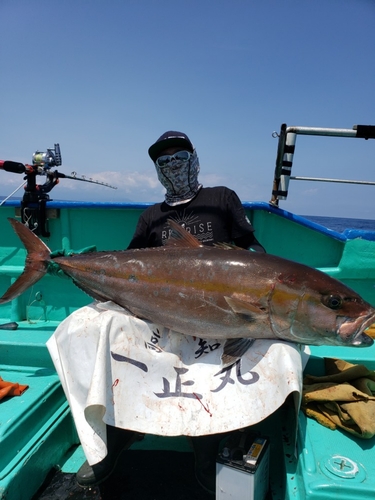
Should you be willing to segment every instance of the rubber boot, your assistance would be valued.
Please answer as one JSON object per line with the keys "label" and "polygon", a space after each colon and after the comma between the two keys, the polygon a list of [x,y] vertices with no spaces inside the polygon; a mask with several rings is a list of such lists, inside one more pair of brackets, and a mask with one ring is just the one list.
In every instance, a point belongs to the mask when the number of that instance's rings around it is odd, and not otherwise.
{"label": "rubber boot", "polygon": [[142,440],[144,435],[136,432],[122,429],[107,425],[107,446],[108,452],[105,458],[100,462],[91,466],[90,466],[86,460],[76,474],[76,479],[78,484],[83,487],[93,487],[103,482],[111,475],[114,470],[121,453],[132,445],[136,441]]}
{"label": "rubber boot", "polygon": [[220,433],[213,435],[201,436],[189,438],[193,447],[195,458],[195,475],[197,480],[201,487],[209,493],[215,495],[216,493],[216,459],[218,452],[220,443],[223,437]]}

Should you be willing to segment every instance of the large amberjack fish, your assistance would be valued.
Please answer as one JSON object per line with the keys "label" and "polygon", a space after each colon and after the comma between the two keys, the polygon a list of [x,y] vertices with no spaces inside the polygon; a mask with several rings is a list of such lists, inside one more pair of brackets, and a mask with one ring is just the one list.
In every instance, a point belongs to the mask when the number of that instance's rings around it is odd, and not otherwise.
{"label": "large amberjack fish", "polygon": [[28,251],[24,272],[0,299],[0,304],[14,299],[47,273],[52,262],[71,278],[76,285],[98,301],[112,301],[136,316],[167,327],[183,334],[202,338],[225,339],[224,355],[239,357],[249,346],[253,339],[277,339],[313,345],[369,346],[374,342],[363,331],[375,321],[375,309],[355,292],[339,281],[313,268],[271,255],[222,246],[215,247],[203,246],[177,223],[170,221],[173,233],[168,245],[156,248],[79,254],[51,259],[49,248],[23,224],[13,219],[8,219]]}

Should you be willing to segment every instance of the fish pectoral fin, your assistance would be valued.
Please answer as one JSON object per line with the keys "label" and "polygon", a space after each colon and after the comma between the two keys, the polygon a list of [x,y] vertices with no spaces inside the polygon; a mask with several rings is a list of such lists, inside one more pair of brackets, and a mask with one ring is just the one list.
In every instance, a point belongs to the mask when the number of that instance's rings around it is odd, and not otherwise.
{"label": "fish pectoral fin", "polygon": [[234,297],[230,297],[224,296],[226,301],[233,311],[238,314],[243,314],[249,316],[257,315],[261,315],[265,314],[264,310],[258,306],[251,303]]}
{"label": "fish pectoral fin", "polygon": [[255,339],[249,338],[236,338],[234,339],[227,339],[225,343],[222,356],[221,355],[222,365],[227,366],[233,364],[239,359],[243,356],[253,343]]}

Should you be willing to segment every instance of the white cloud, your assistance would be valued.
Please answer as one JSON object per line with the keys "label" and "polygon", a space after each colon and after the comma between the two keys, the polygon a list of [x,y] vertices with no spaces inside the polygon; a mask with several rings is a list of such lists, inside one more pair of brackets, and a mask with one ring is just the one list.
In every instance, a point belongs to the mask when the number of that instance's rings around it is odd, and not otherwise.
{"label": "white cloud", "polygon": [[[128,193],[136,194],[137,189],[144,191],[150,189],[152,190],[156,188],[160,185],[156,177],[155,173],[147,173],[133,172],[105,171],[107,172],[93,173],[84,175],[86,180],[92,179],[93,181],[111,185]],[[71,181],[69,185],[71,189],[77,189],[77,184],[84,184],[84,189],[89,189],[94,185],[91,183],[80,183],[76,181]],[[80,190],[83,186],[79,186]]]}

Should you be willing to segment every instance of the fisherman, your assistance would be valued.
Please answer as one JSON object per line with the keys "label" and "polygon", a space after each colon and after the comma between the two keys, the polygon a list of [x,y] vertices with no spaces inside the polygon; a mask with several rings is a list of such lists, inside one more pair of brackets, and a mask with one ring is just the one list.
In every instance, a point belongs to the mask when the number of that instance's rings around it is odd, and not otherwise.
{"label": "fisherman", "polygon": [[140,217],[135,233],[127,249],[162,246],[169,237],[168,219],[173,219],[199,240],[202,244],[209,245],[220,242],[233,243],[237,246],[255,251],[265,251],[254,235],[254,229],[247,217],[240,201],[235,192],[225,187],[204,188],[198,181],[198,175],[200,170],[199,161],[196,150],[186,134],[180,132],[170,131],[163,134],[148,150],[150,156],[154,163],[159,181],[166,190],[164,202],[153,205],[144,211]]}
{"label": "fisherman", "polygon": [[[251,251],[266,252],[254,235],[254,230],[236,193],[225,187],[204,187],[197,181],[200,168],[197,153],[191,141],[185,133],[174,131],[167,131],[147,150],[154,163],[159,180],[166,190],[165,200],[150,207],[141,214],[133,237],[128,247],[130,249],[162,246],[170,236],[169,219],[176,221],[205,245],[213,245],[217,243],[230,243]],[[82,486],[93,486],[100,483],[112,473],[121,452],[131,446],[141,436],[135,432],[117,428],[107,425],[107,446],[108,452],[104,460],[92,466],[86,461],[77,473],[77,481]],[[218,447],[223,435],[217,434],[190,438],[195,453],[195,471],[198,482],[207,491],[215,494],[215,470]]]}

